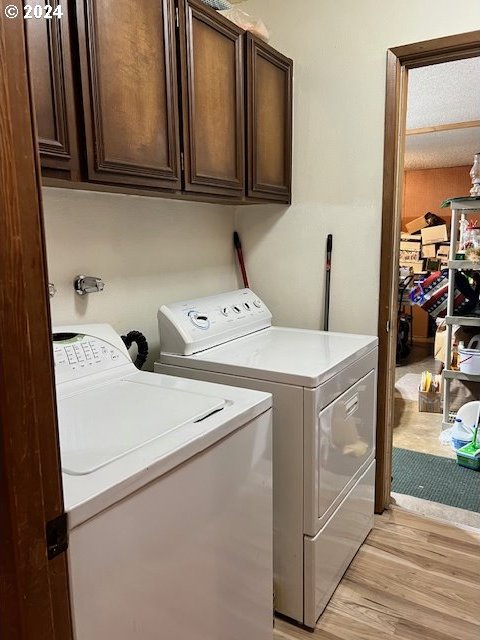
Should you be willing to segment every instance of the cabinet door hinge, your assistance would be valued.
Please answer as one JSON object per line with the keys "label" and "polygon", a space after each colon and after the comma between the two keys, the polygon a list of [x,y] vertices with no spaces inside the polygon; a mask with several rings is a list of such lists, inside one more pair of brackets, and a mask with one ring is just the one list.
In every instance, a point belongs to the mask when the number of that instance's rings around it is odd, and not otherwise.
{"label": "cabinet door hinge", "polygon": [[185,168],[184,163],[184,154],[182,151],[180,154],[180,161],[181,169],[183,172]]}
{"label": "cabinet door hinge", "polygon": [[55,519],[51,520],[46,523],[46,533],[47,551],[48,559],[51,559],[65,552],[68,547],[68,527],[67,514],[63,513]]}
{"label": "cabinet door hinge", "polygon": [[175,20],[176,28],[179,28],[179,11],[178,7],[175,7]]}

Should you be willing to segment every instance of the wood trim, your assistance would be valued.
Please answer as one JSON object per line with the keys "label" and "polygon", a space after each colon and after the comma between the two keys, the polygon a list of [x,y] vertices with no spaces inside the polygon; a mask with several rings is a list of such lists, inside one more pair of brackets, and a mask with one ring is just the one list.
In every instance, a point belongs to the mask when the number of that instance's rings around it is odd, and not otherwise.
{"label": "wood trim", "polygon": [[468,33],[388,49],[387,55],[384,160],[380,273],[379,310],[378,316],[379,356],[377,420],[377,460],[375,508],[378,514],[390,505],[391,476],[391,459],[393,432],[393,393],[397,329],[396,316],[397,305],[396,296],[397,270],[403,176],[402,169],[406,111],[406,76],[408,69],[472,57],[480,55],[480,30]]}
{"label": "wood trim", "polygon": [[[395,245],[394,222],[397,156],[398,152],[398,120],[400,81],[400,62],[390,49],[387,54],[385,124],[383,191],[382,206],[381,254],[378,329],[379,343],[377,420],[376,465],[376,480],[375,511],[380,514],[390,502],[391,480],[392,430],[391,426],[392,416],[389,368],[391,360],[391,343],[387,326],[393,328],[392,322],[391,295],[394,266],[393,261],[393,250]],[[386,251],[383,247],[390,247],[390,252]]]}
{"label": "wood trim", "polygon": [[[222,195],[241,196],[245,190],[245,155],[244,72],[244,60],[243,39],[244,31],[199,0],[179,0],[181,78],[183,122],[183,147],[185,168],[183,189],[187,192],[193,192]],[[194,96],[194,77],[193,18],[201,20],[235,42],[236,88],[236,124],[237,132],[236,155],[236,167],[237,179],[231,180],[200,174],[197,170],[195,158],[195,136],[193,135],[196,118]]]}
{"label": "wood trim", "polygon": [[0,236],[3,242],[0,257],[0,470],[0,581],[2,596],[0,611],[0,637],[12,640],[68,640],[72,638],[68,591],[68,580],[65,554],[48,562],[45,532],[46,521],[63,513],[63,505],[56,414],[44,237],[40,189],[40,170],[36,147],[35,124],[29,83],[24,21],[3,18],[7,0],[2,0],[0,8],[0,178],[2,185],[0,192]]}
{"label": "wood trim", "polygon": [[445,124],[429,126],[415,129],[410,129],[406,130],[405,135],[408,136],[417,135],[421,135],[431,133],[455,130],[473,128],[480,127],[480,120],[474,120],[470,121]]}
{"label": "wood trim", "polygon": [[478,30],[452,36],[448,36],[391,48],[391,53],[396,56],[401,64],[409,68],[442,62],[444,62],[478,56],[480,52],[480,30]]}

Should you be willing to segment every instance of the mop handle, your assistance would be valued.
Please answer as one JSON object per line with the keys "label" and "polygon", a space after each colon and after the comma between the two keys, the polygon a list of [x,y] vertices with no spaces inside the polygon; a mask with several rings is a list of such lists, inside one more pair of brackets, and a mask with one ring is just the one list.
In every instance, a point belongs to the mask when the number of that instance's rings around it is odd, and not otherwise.
{"label": "mop handle", "polygon": [[475,426],[473,434],[472,442],[476,447],[477,443],[477,437],[479,425],[480,415],[480,402],[479,404],[476,419]]}

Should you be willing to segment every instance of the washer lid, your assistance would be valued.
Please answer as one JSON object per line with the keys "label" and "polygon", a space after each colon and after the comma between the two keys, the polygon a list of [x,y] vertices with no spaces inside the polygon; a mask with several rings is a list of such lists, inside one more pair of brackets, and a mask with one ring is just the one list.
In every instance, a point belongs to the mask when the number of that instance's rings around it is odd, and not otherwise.
{"label": "washer lid", "polygon": [[[166,388],[156,384],[142,383],[126,379],[118,380],[86,389],[58,399],[59,428],[62,469],[64,473],[74,475],[89,474],[138,449],[187,424],[198,422],[198,433],[202,432],[202,419],[223,408],[227,403],[223,398]],[[171,441],[167,450],[172,449]]]}
{"label": "washer lid", "polygon": [[241,376],[308,387],[316,387],[377,346],[378,341],[377,337],[358,335],[276,327],[271,327],[190,356],[177,356],[161,353],[161,363]]}

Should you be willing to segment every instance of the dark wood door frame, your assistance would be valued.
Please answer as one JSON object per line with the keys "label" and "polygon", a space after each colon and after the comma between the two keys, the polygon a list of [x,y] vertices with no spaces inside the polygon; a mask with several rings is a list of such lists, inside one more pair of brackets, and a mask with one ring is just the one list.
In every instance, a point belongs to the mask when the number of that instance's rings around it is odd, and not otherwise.
{"label": "dark wood door frame", "polygon": [[393,398],[397,328],[397,299],[398,259],[401,206],[401,195],[403,180],[403,151],[406,114],[406,93],[408,69],[457,60],[480,55],[480,30],[393,48],[387,51],[385,129],[380,276],[378,337],[379,335],[379,369],[378,376],[376,497],[375,504],[376,512],[381,513],[390,503],[393,424]]}
{"label": "dark wood door frame", "polygon": [[24,20],[20,17],[8,20],[4,13],[8,0],[0,1],[0,340],[0,637],[10,640],[68,640],[72,637],[68,591],[68,579],[65,553],[51,560],[47,558],[46,523],[63,513],[63,506],[54,387],[40,179],[26,49]]}

